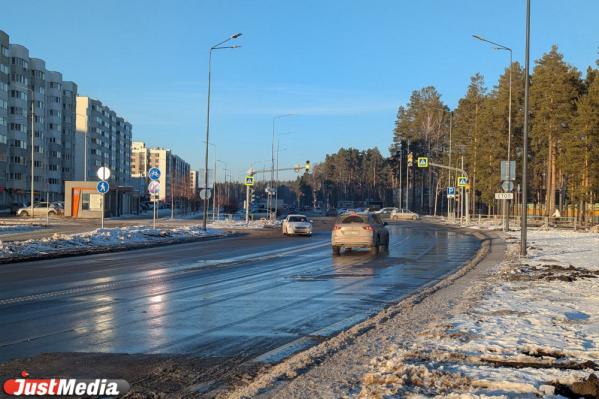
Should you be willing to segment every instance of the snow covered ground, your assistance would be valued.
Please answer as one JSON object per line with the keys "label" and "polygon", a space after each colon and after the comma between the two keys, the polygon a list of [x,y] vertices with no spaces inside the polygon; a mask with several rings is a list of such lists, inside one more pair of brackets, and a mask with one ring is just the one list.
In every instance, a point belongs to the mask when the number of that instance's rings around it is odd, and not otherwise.
{"label": "snow covered ground", "polygon": [[599,233],[552,230],[529,230],[529,255],[524,258],[519,258],[516,237],[520,233],[510,233],[508,255],[498,272],[485,282],[486,288],[480,301],[462,313],[432,325],[412,341],[390,346],[385,354],[372,359],[369,372],[363,376],[361,390],[356,396],[363,398],[396,397],[547,397],[599,397],[599,341]]}
{"label": "snow covered ground", "polygon": [[134,226],[97,229],[89,232],[76,234],[56,234],[47,238],[22,241],[16,241],[4,243],[0,240],[0,260],[22,257],[36,257],[46,255],[55,255],[63,253],[85,252],[87,250],[98,250],[122,247],[133,247],[165,242],[183,241],[195,238],[224,235],[224,231],[212,229],[203,232],[201,225],[189,225],[187,226],[160,228],[155,229],[145,226]]}

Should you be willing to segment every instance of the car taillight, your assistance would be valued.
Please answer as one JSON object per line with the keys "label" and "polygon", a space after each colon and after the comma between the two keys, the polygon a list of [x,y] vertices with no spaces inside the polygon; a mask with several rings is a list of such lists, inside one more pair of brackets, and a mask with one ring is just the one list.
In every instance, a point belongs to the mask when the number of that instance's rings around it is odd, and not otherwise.
{"label": "car taillight", "polygon": [[370,231],[373,231],[373,228],[370,226],[363,226],[363,229]]}
{"label": "car taillight", "polygon": [[333,229],[335,230],[339,230],[343,227],[340,225],[336,224]]}

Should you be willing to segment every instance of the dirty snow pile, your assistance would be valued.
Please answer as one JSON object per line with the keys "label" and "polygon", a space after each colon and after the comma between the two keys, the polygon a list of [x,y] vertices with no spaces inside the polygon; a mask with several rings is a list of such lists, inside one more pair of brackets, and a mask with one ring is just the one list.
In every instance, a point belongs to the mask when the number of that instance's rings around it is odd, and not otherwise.
{"label": "dirty snow pile", "polygon": [[599,273],[599,234],[550,230],[529,232],[530,249],[527,258],[519,258],[517,252],[518,245],[512,236],[507,259],[501,266],[499,273],[491,277],[483,297],[471,310],[443,322],[435,323],[414,341],[390,348],[387,354],[371,361],[370,372],[363,376],[360,398],[395,397],[511,397],[516,398],[599,397]]}
{"label": "dirty snow pile", "polygon": [[111,248],[143,245],[164,242],[183,241],[194,237],[215,236],[222,235],[222,231],[210,229],[204,232],[201,225],[193,225],[170,228],[154,228],[143,226],[134,226],[97,229],[86,233],[70,234],[56,234],[47,238],[8,242],[4,243],[0,242],[0,259],[7,258],[37,256],[47,254],[69,253],[101,248]]}
{"label": "dirty snow pile", "polygon": [[220,229],[248,230],[252,230],[268,228],[279,228],[281,225],[281,221],[276,221],[272,222],[264,219],[260,220],[256,220],[247,222],[244,220],[217,220],[209,223],[210,227]]}

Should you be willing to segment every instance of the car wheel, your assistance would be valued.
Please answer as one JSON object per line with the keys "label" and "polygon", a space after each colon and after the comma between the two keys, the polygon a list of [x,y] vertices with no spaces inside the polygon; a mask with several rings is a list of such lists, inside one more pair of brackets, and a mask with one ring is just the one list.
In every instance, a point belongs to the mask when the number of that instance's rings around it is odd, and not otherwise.
{"label": "car wheel", "polygon": [[332,251],[334,256],[338,256],[341,255],[341,247],[339,246],[332,246]]}
{"label": "car wheel", "polygon": [[379,255],[379,245],[375,244],[372,248],[371,246],[370,252],[374,255]]}
{"label": "car wheel", "polygon": [[48,214],[50,216],[54,216],[57,214],[53,211],[49,211]]}
{"label": "car wheel", "polygon": [[24,217],[28,217],[29,215],[30,214],[26,211],[22,211],[19,215],[19,216]]}
{"label": "car wheel", "polygon": [[414,215],[412,218],[412,220],[416,220],[417,219]]}

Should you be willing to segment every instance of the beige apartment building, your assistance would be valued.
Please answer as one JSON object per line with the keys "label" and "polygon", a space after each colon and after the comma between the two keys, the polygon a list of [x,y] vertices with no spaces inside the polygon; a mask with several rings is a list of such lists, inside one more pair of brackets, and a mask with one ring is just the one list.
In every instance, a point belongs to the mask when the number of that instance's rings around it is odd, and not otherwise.
{"label": "beige apartment building", "polygon": [[[150,168],[155,167],[159,168],[161,172],[159,200],[169,203],[172,201],[176,202],[181,199],[189,199],[193,197],[190,180],[190,165],[185,161],[174,153],[169,149],[159,147],[155,148],[149,148],[142,142],[133,142],[131,154],[131,177],[144,180],[142,184],[148,183],[147,173]],[[147,191],[143,194],[147,195]]]}

